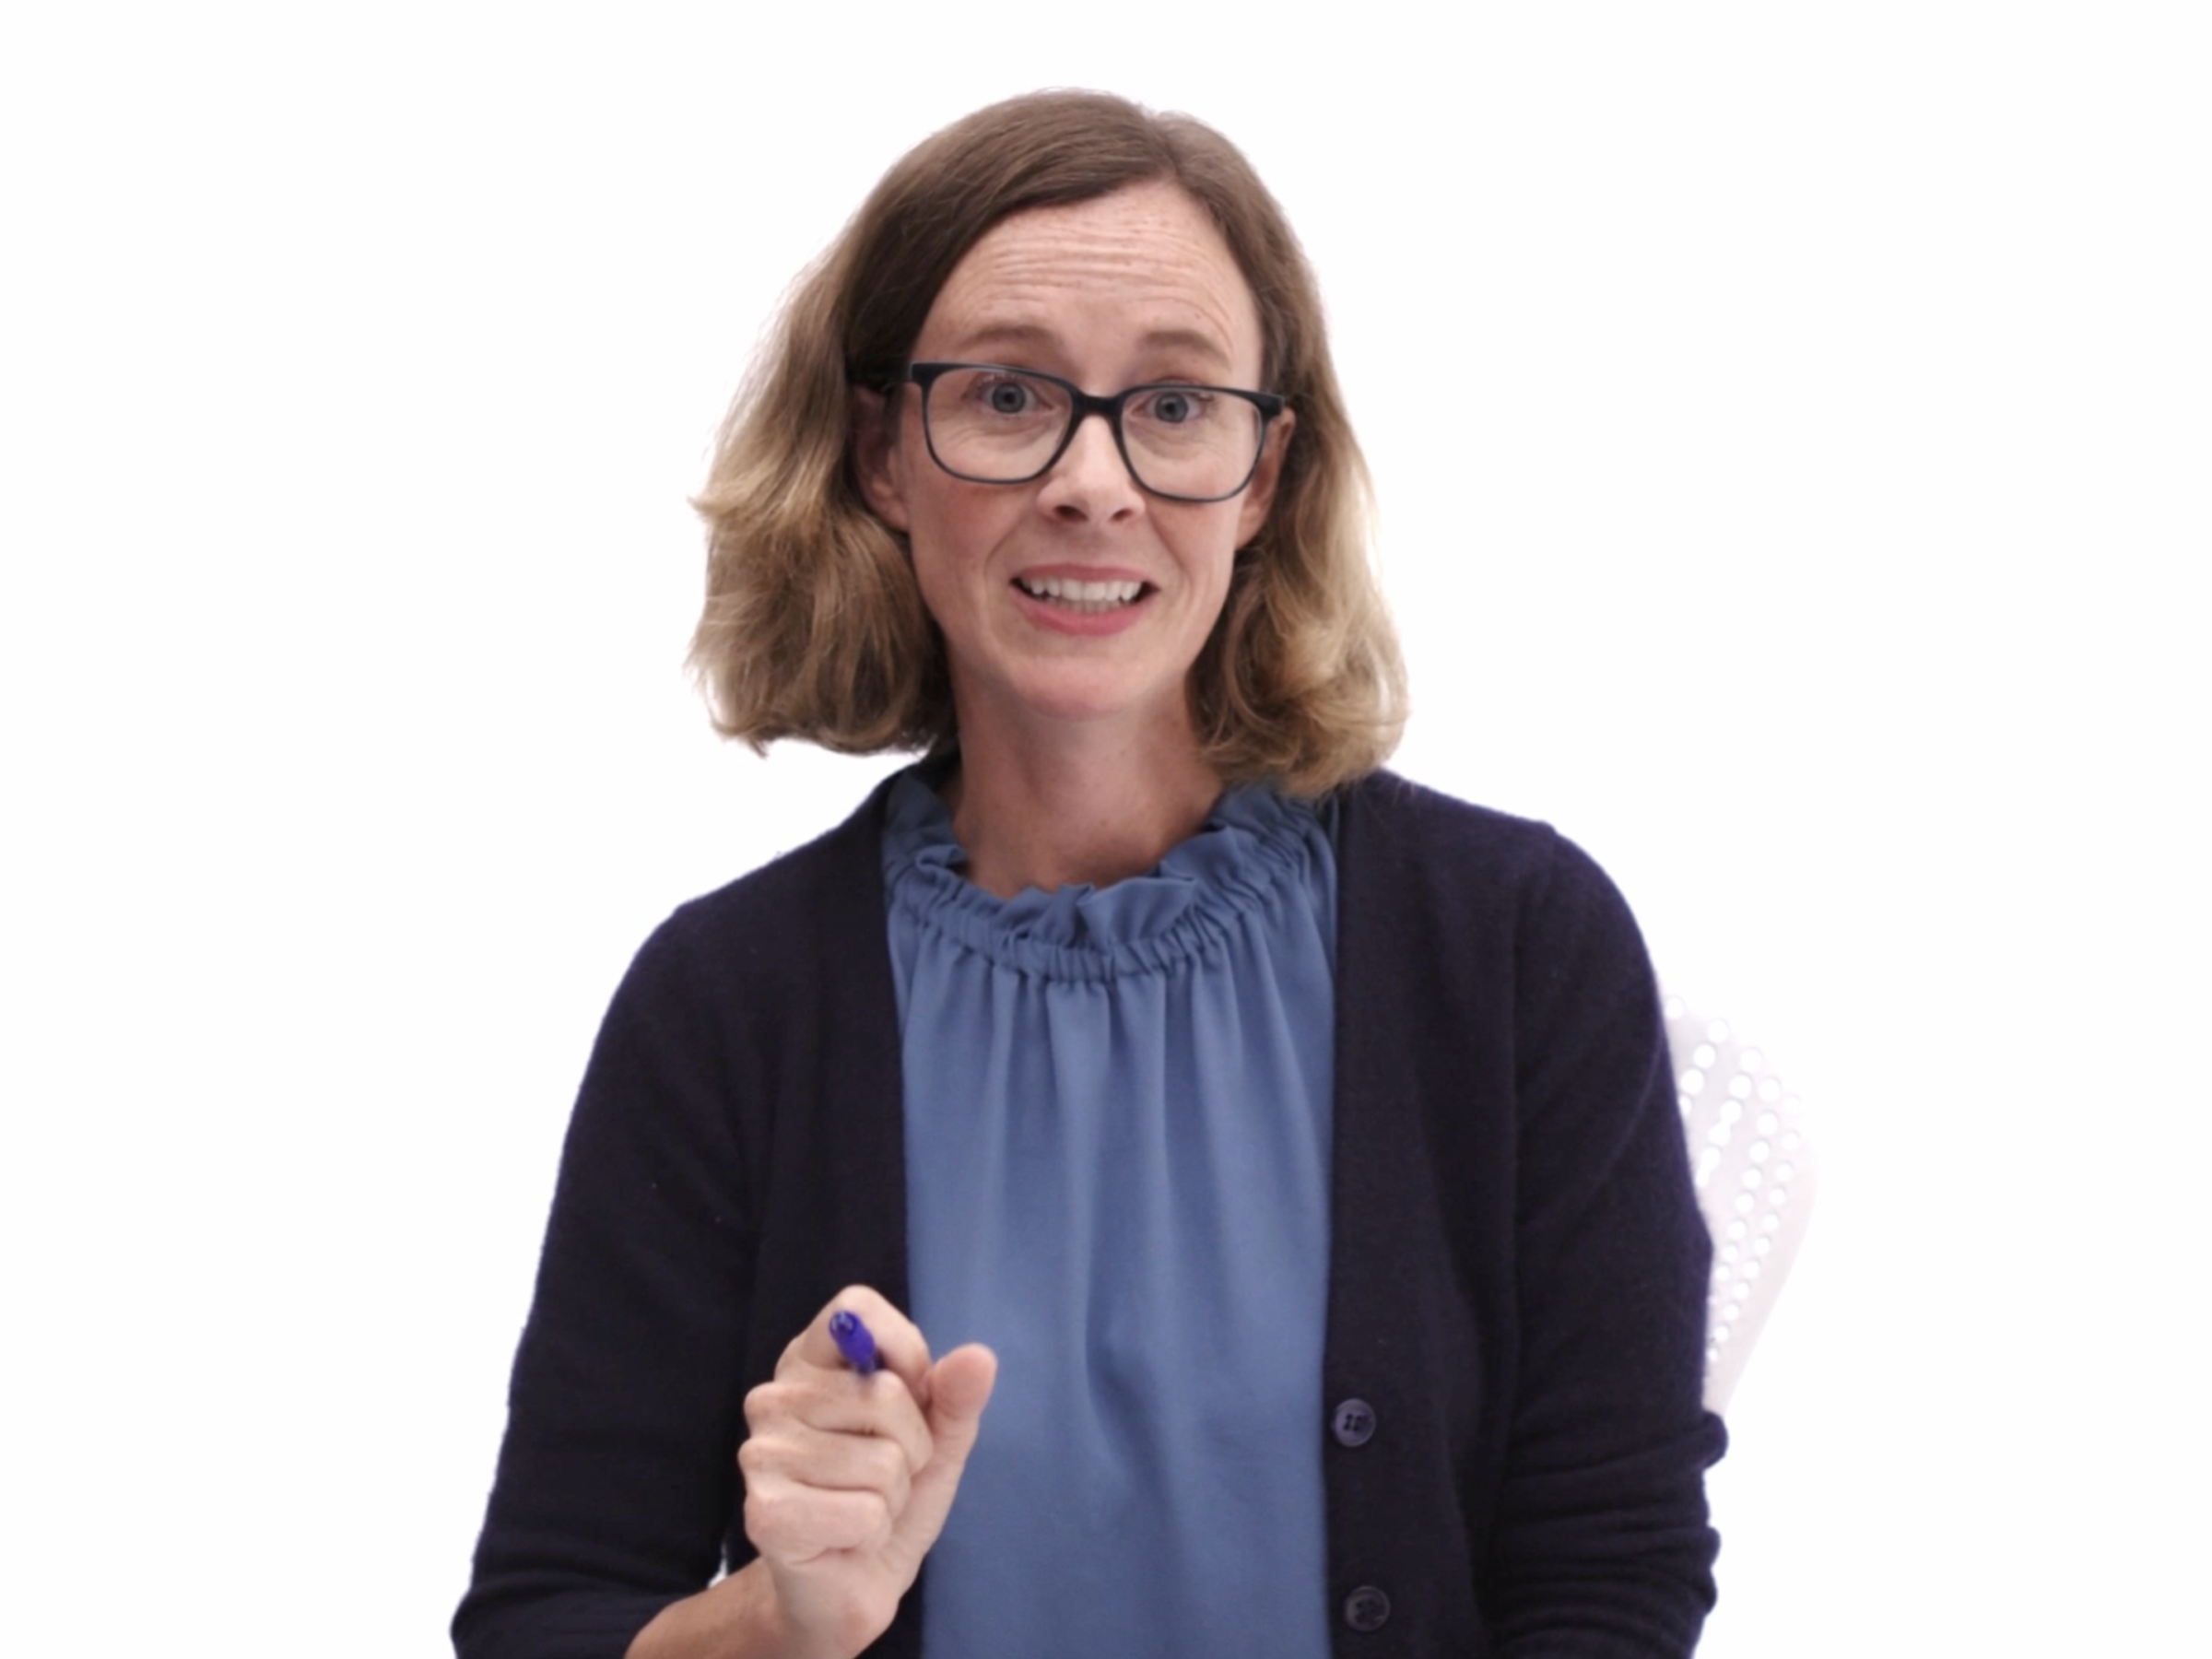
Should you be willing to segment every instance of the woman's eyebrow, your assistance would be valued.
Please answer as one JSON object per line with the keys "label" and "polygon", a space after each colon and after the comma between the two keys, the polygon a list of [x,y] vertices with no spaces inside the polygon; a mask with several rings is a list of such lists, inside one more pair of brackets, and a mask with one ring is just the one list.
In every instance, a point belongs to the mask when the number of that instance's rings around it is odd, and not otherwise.
{"label": "woman's eyebrow", "polygon": [[[992,323],[955,335],[955,354],[960,360],[978,360],[990,352],[1052,353],[1065,350],[1064,337],[1055,330],[1037,324]],[[1231,366],[1231,357],[1225,345],[1207,331],[1178,327],[1147,330],[1138,340],[1139,350],[1150,354],[1181,353],[1198,357],[1225,373]]]}
{"label": "woman's eyebrow", "polygon": [[1166,328],[1147,331],[1139,344],[1147,351],[1189,353],[1203,358],[1225,373],[1231,366],[1231,357],[1226,344],[1208,332],[1184,328]]}
{"label": "woman's eyebrow", "polygon": [[957,356],[971,359],[992,351],[1050,351],[1059,347],[1060,339],[1055,332],[1039,324],[995,323],[955,335]]}

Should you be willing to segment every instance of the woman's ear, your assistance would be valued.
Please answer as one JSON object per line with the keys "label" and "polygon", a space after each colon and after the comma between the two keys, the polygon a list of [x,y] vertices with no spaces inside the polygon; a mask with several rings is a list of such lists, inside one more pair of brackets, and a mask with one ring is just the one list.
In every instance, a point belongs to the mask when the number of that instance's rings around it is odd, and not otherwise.
{"label": "woman's ear", "polygon": [[1269,515],[1296,420],[1295,412],[1286,409],[1270,426],[1258,466],[1241,500],[1235,547],[1245,547],[1259,535]]}
{"label": "woman's ear", "polygon": [[911,527],[907,508],[904,446],[899,441],[899,419],[895,397],[877,389],[854,387],[849,392],[849,412],[856,478],[865,501],[892,530],[904,533]]}

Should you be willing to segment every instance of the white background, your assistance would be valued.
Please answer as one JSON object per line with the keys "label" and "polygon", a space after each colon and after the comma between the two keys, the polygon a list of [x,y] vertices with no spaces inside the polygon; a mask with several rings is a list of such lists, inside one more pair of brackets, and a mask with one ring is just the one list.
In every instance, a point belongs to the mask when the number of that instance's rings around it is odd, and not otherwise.
{"label": "white background", "polygon": [[1824,1194],[1806,1253],[1739,1392],[1712,1497],[1725,1542],[1708,1656],[2198,1652],[2206,1467],[2201,1195],[2207,1147],[2205,634],[2212,374],[2212,58],[2195,6],[1892,4],[1483,6],[1448,21],[1405,6],[935,5],[881,8],[25,6],[0,26],[0,713],[5,728],[4,1547],[14,1651],[433,1653],[464,1582],[568,1101],[603,1004],[636,944],[667,909],[840,818],[881,768],[787,749],[762,762],[714,742],[679,669],[701,572],[688,510],[712,426],[782,289],[903,147],[970,107],[1041,84],[1094,84],[1207,117],[1246,147],[1309,242],[1384,506],[1384,557],[1418,699],[1401,769],[1453,792],[1559,822],[1622,881],[1671,982],[1755,1035],[1815,1110]]}

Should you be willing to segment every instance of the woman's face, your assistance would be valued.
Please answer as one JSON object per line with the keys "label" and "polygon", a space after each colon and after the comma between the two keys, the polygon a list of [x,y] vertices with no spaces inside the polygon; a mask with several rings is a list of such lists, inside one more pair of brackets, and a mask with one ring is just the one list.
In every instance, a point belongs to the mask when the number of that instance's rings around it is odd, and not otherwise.
{"label": "woman's face", "polygon": [[[861,394],[859,476],[871,506],[907,536],[922,594],[945,639],[962,730],[1041,731],[1067,723],[1123,723],[1123,736],[1189,735],[1185,677],[1223,607],[1235,550],[1257,534],[1268,511],[1292,418],[1287,412],[1271,429],[1260,466],[1245,491],[1223,502],[1188,503],[1148,495],[1135,483],[1104,418],[1087,418],[1046,475],[1023,485],[978,484],[953,477],[933,462],[924,437],[920,389],[904,388],[889,422],[878,399]],[[1264,350],[1254,300],[1229,249],[1205,212],[1175,185],[1138,185],[1089,203],[1025,212],[997,224],[961,260],[936,298],[912,352],[912,360],[990,363],[1050,372],[1099,395],[1163,380],[1258,389]]]}

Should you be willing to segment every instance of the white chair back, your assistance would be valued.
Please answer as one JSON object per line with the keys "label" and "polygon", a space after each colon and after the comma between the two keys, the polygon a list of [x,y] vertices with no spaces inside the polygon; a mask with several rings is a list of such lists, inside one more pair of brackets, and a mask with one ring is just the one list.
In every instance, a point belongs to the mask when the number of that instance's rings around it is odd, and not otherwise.
{"label": "white chair back", "polygon": [[1782,1083],[1760,1051],[1745,1043],[1725,1020],[1693,1014],[1680,997],[1668,994],[1663,1008],[1698,1201],[1713,1241],[1714,1263],[1709,1301],[1705,1402],[1710,1410],[1724,1411],[1802,1240],[1816,1190],[1813,1147],[1806,1133],[1802,1101]]}

